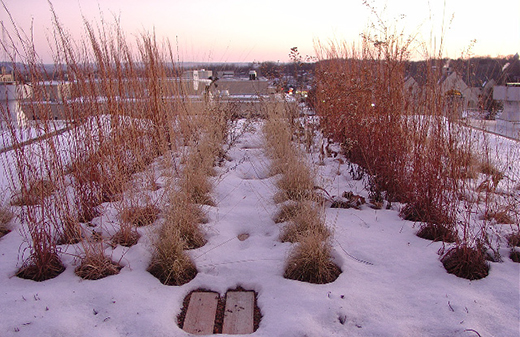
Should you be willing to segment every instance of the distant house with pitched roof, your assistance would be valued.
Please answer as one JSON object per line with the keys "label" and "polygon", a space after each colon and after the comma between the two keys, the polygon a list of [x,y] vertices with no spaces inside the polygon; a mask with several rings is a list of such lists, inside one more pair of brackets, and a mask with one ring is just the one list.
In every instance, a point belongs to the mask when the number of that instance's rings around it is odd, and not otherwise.
{"label": "distant house with pitched roof", "polygon": [[417,96],[420,90],[420,86],[413,76],[410,75],[405,77],[404,87],[406,95],[414,97]]}
{"label": "distant house with pitched roof", "polygon": [[[451,117],[460,118],[463,111],[481,108],[482,92],[482,87],[471,87],[463,80],[462,76],[452,69],[448,62],[443,68],[440,76],[436,83],[439,87],[446,100],[445,113]],[[409,104],[413,104],[417,98],[421,93],[422,88],[426,85],[430,85],[427,77],[424,73],[418,72],[414,75],[405,76],[404,90]]]}
{"label": "distant house with pitched roof", "polygon": [[459,74],[451,69],[448,65],[443,68],[442,75],[438,82],[441,87],[442,93],[447,96],[454,95],[462,97],[463,101],[462,110],[472,109],[479,109],[479,97],[481,93],[481,88],[468,86]]}

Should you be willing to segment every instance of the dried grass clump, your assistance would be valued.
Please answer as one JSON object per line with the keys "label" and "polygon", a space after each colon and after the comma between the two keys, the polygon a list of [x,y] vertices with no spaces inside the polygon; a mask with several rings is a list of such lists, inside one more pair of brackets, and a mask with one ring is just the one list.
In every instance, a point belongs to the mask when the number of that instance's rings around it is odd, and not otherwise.
{"label": "dried grass clump", "polygon": [[480,168],[480,172],[486,175],[490,176],[495,186],[497,185],[499,181],[503,179],[505,176],[503,172],[498,169],[495,165],[488,160],[480,163],[479,170]]}
{"label": "dried grass clump", "polygon": [[275,218],[275,223],[288,222],[282,230],[280,237],[281,242],[292,242],[296,244],[292,250],[287,260],[284,277],[291,279],[318,284],[330,283],[338,277],[341,271],[332,261],[330,239],[331,233],[324,223],[318,202],[318,197],[315,191],[314,173],[303,159],[303,154],[297,145],[292,143],[293,133],[299,129],[295,120],[296,113],[291,106],[286,105],[284,109],[269,109],[263,130],[265,138],[266,149],[272,160],[271,173],[280,175],[276,183],[278,190],[274,197],[274,203],[284,202]]}
{"label": "dried grass clump", "polygon": [[58,240],[58,244],[75,244],[81,241],[83,236],[81,227],[77,219],[75,219],[70,216],[65,216],[61,221],[61,227],[60,236]]}
{"label": "dried grass clump", "polygon": [[508,244],[511,247],[520,247],[520,231],[516,231],[508,236],[507,238]]}
{"label": "dried grass clump", "polygon": [[405,220],[417,222],[436,224],[448,224],[453,223],[453,219],[444,211],[440,208],[436,206],[436,203],[426,202],[412,202],[414,203],[409,203],[402,208],[399,215]]}
{"label": "dried grass clump", "polygon": [[166,285],[182,285],[192,280],[197,275],[197,270],[193,262],[184,250],[186,243],[181,237],[179,230],[170,224],[165,224],[161,230],[158,238],[154,245],[152,260],[148,270],[154,276],[162,283]]}
{"label": "dried grass clump", "polygon": [[29,182],[27,188],[22,188],[21,192],[14,196],[11,201],[11,205],[16,206],[31,206],[39,204],[43,201],[43,199],[51,195],[55,191],[55,187],[54,183],[49,180],[45,179],[38,179]]}
{"label": "dried grass clump", "polygon": [[454,221],[446,212],[436,207],[434,203],[427,206],[417,203],[410,203],[400,210],[400,216],[405,220],[417,222],[421,223],[420,228],[416,235],[424,239],[435,241],[456,242],[458,238],[457,234],[453,225]]}
{"label": "dried grass clump", "polygon": [[448,155],[454,163],[453,168],[453,176],[457,179],[476,179],[481,168],[481,163],[478,158],[474,155],[472,151],[468,149],[455,148],[451,150],[453,152]]}
{"label": "dried grass clump", "polygon": [[298,208],[298,212],[289,221],[282,230],[280,237],[281,242],[293,242],[291,243],[299,242],[304,238],[313,235],[317,236],[318,239],[327,240],[331,234],[329,230],[323,222],[321,211],[315,205],[310,202],[304,202]]}
{"label": "dried grass clump", "polygon": [[5,225],[0,225],[0,238],[11,232],[10,228],[9,230]]}
{"label": "dried grass clump", "polygon": [[212,112],[210,111],[201,122],[203,124],[202,127],[205,133],[201,137],[194,148],[188,161],[187,165],[191,167],[199,167],[203,168],[208,176],[215,176],[214,168],[216,162],[223,160],[226,155],[222,145],[225,140],[225,135],[228,131],[221,128],[227,128],[227,123],[221,120],[222,125],[217,123],[212,126]]}
{"label": "dried grass clump", "polygon": [[494,210],[488,210],[483,214],[482,219],[483,220],[496,222],[498,224],[515,224],[515,221],[512,216],[510,216],[508,211],[507,209],[504,209],[500,210],[492,211]]}
{"label": "dried grass clump", "polygon": [[100,215],[100,212],[97,207],[87,202],[80,201],[78,207],[79,208],[78,221],[82,223],[87,223],[91,221]]}
{"label": "dried grass clump", "polygon": [[167,211],[166,218],[166,222],[165,226],[174,228],[177,230],[181,240],[183,240],[186,249],[194,249],[202,247],[207,242],[200,227],[204,215],[199,205],[191,203],[189,197],[182,193],[177,193],[170,201],[170,205]]}
{"label": "dried grass clump", "polygon": [[75,207],[77,210],[79,222],[88,222],[99,215],[99,211],[95,208],[102,203],[103,199],[101,191],[101,186],[102,174],[97,163],[100,159],[96,156],[86,154],[81,151],[76,151],[73,155],[78,157],[73,159],[70,165],[70,174],[73,179],[71,185],[73,190]]}
{"label": "dried grass clump", "polygon": [[289,201],[282,204],[281,205],[273,220],[274,220],[275,223],[281,223],[286,222],[292,219],[302,212],[302,203],[293,201]]}
{"label": "dried grass clump", "polygon": [[46,254],[42,256],[37,257],[34,253],[25,261],[21,268],[17,271],[16,276],[24,279],[28,279],[39,282],[54,278],[61,274],[65,270],[65,266],[62,264],[61,260],[56,252],[46,252]]}
{"label": "dried grass clump", "polygon": [[282,175],[276,184],[282,194],[277,199],[282,201],[289,200],[300,201],[315,199],[314,189],[315,185],[311,170],[304,161],[300,160],[294,155],[285,158],[283,166]]}
{"label": "dried grass clump", "polygon": [[471,247],[467,245],[461,245],[452,248],[445,253],[441,260],[447,272],[466,279],[473,280],[481,279],[487,276],[489,272],[489,266],[482,249]]}
{"label": "dried grass clump", "polygon": [[14,214],[9,207],[10,206],[2,205],[0,203],[0,225],[5,225],[9,224],[14,217]]}
{"label": "dried grass clump", "polygon": [[79,222],[86,222],[90,221],[99,214],[95,207],[104,202],[109,202],[114,200],[116,195],[121,192],[122,186],[122,177],[118,174],[109,174],[107,165],[110,165],[109,159],[106,154],[98,151],[89,155],[83,153],[83,151],[79,151],[74,154],[79,157],[72,160],[71,168],[72,184],[76,206],[78,210],[79,218]]}
{"label": "dried grass clump", "polygon": [[281,174],[276,184],[279,190],[274,199],[277,204],[288,200],[297,201],[311,200],[316,199],[315,188],[314,174],[307,163],[301,159],[303,155],[296,146],[292,144],[291,121],[278,111],[269,114],[264,126],[264,131],[267,151],[272,159],[270,170],[271,174]]}
{"label": "dried grass clump", "polygon": [[[216,206],[210,195],[213,188],[213,184],[210,180],[210,176],[214,175],[214,165],[218,156],[222,155],[222,141],[220,128],[217,124],[211,127],[211,120],[204,119],[200,121],[202,129],[205,131],[195,143],[185,158],[184,166],[179,184],[181,191],[187,195],[192,203],[212,206]],[[205,116],[207,119],[211,116]]]}
{"label": "dried grass clump", "polygon": [[103,278],[109,276],[118,274],[123,267],[114,262],[109,258],[101,251],[96,252],[90,252],[83,257],[79,266],[75,270],[76,275],[84,279],[91,280],[95,280]]}
{"label": "dried grass clump", "polygon": [[512,250],[509,256],[512,261],[518,263],[520,263],[520,252],[515,250]]}
{"label": "dried grass clump", "polygon": [[278,165],[283,165],[283,161],[278,162],[277,164],[276,159],[281,159],[294,154],[294,149],[291,143],[292,141],[292,132],[290,126],[291,122],[287,118],[284,111],[273,110],[268,112],[267,119],[264,124],[263,131],[266,136],[265,138],[266,148],[268,153],[271,158],[275,159],[275,162],[271,168],[271,174],[277,174],[282,173],[283,169]]}
{"label": "dried grass clump", "polygon": [[134,206],[123,209],[119,216],[124,223],[129,224],[140,227],[149,225],[153,223],[157,220],[160,210],[157,206],[151,204],[143,206]]}
{"label": "dried grass clump", "polygon": [[457,241],[458,237],[453,228],[453,227],[443,224],[427,223],[422,225],[416,235],[421,238],[434,241],[442,241],[448,243],[452,243]]}
{"label": "dried grass clump", "polygon": [[13,213],[8,206],[4,205],[0,205],[0,238],[10,232],[10,230],[8,227],[9,224],[14,217]]}
{"label": "dried grass clump", "polygon": [[331,246],[329,241],[325,239],[318,232],[313,235],[309,235],[301,238],[300,242],[294,247],[289,256],[286,265],[284,277],[290,279],[317,284],[325,284],[335,281],[341,273],[341,269],[334,264],[331,253]]}
{"label": "dried grass clump", "polygon": [[120,245],[126,247],[130,247],[134,245],[139,241],[140,235],[135,227],[129,226],[121,226],[120,230],[118,231],[112,236],[111,241],[113,245]]}
{"label": "dried grass clump", "polygon": [[210,195],[209,195],[213,187],[206,172],[199,168],[193,168],[195,169],[189,168],[185,168],[182,175],[180,185],[182,191],[187,194],[187,195],[191,203],[212,206],[216,206]]}
{"label": "dried grass clump", "polygon": [[[152,260],[148,271],[166,285],[182,285],[193,279],[197,273],[196,267],[185,251],[187,249],[195,249],[203,246],[206,241],[200,225],[204,220],[204,213],[201,205],[215,206],[215,204],[209,195],[214,187],[209,177],[214,174],[214,166],[217,158],[225,155],[222,149],[222,142],[227,138],[227,115],[214,110],[209,106],[204,106],[201,110],[187,106],[187,110],[182,112],[179,121],[180,132],[184,137],[184,145],[190,147],[182,160],[183,166],[175,185],[173,178],[166,186],[169,204],[165,213],[165,221],[154,244]],[[168,165],[174,166],[174,162],[169,162]]]}
{"label": "dried grass clump", "polygon": [[18,277],[30,279],[37,281],[43,281],[57,276],[65,269],[58,254],[59,250],[57,246],[57,236],[55,232],[55,226],[52,222],[42,218],[42,213],[46,213],[52,210],[46,208],[45,204],[37,206],[28,206],[22,216],[22,232],[25,236],[27,240],[28,246],[23,252],[29,252],[29,256],[24,259],[22,266],[16,274]]}

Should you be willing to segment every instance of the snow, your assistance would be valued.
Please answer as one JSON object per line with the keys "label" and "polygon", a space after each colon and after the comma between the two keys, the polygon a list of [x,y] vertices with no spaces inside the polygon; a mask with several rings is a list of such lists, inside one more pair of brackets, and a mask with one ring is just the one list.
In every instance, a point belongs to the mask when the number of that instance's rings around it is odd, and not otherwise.
{"label": "snow", "polygon": [[36,138],[44,136],[48,132],[52,132],[63,129],[67,127],[65,123],[60,121],[56,121],[48,124],[47,126],[48,130],[44,130],[44,129],[38,126],[38,122],[29,121],[25,123],[27,125],[21,126],[9,125],[5,122],[0,122],[0,138],[2,141],[0,150],[7,147],[12,146],[15,139],[17,143],[22,143],[30,140]]}
{"label": "snow", "polygon": [[[293,244],[279,242],[278,237],[283,224],[274,224],[273,218],[277,208],[272,199],[276,189],[274,183],[278,177],[269,175],[269,158],[265,155],[260,121],[254,121],[228,152],[230,160],[217,169],[213,198],[218,206],[205,208],[210,221],[204,227],[208,244],[189,253],[197,266],[198,274],[194,280],[182,286],[165,286],[146,271],[151,258],[151,237],[162,221],[138,230],[142,235],[137,245],[127,248],[106,248],[106,254],[125,266],[119,274],[95,281],[83,280],[73,274],[80,248],[76,246],[62,246],[61,258],[67,269],[56,278],[39,283],[14,276],[21,263],[19,256],[24,245],[19,220],[15,219],[11,225],[12,232],[0,239],[0,336],[190,336],[177,326],[176,316],[180,313],[184,297],[192,290],[203,288],[219,292],[223,296],[227,290],[239,286],[257,292],[262,319],[254,336],[475,336],[475,330],[482,336],[518,336],[520,331],[520,265],[509,260],[507,247],[501,250],[504,262],[492,263],[489,276],[473,282],[447,273],[438,258],[444,244],[417,238],[415,224],[398,218],[398,204],[387,210],[375,210],[364,204],[360,209],[326,209],[326,222],[332,229],[335,262],[344,272],[331,284],[316,285],[283,278],[284,264]],[[346,165],[335,159],[326,157],[324,165],[316,165],[317,182],[333,196],[349,191],[368,197],[362,181],[353,180]],[[103,204],[103,215],[92,221],[107,233],[116,232],[118,220],[114,204]],[[157,161],[150,168],[163,177],[168,175]],[[162,188],[155,192],[142,190],[154,198],[161,199]],[[241,242],[236,236],[248,233],[250,237]]]}

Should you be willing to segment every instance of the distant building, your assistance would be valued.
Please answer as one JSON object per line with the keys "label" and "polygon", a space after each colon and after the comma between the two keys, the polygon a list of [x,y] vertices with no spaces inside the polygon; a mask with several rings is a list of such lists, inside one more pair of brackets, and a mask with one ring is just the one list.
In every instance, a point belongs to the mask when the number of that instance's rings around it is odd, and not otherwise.
{"label": "distant building", "polygon": [[183,72],[181,78],[184,80],[199,80],[199,75],[197,70],[189,70],[191,71],[187,71]]}
{"label": "distant building", "polygon": [[29,85],[20,83],[16,81],[12,71],[10,72],[6,67],[2,67],[0,73],[0,99],[2,102],[14,100],[20,100],[28,98],[32,93],[31,87]]}
{"label": "distant building", "polygon": [[199,80],[206,79],[208,79],[213,76],[213,72],[210,70],[200,69],[202,70],[198,70],[199,76]]}
{"label": "distant building", "polygon": [[5,72],[5,68],[2,68],[2,72],[0,74],[0,82],[4,83],[9,82],[14,82],[14,78],[12,74],[13,73],[9,73]]}
{"label": "distant building", "polygon": [[218,90],[223,91],[227,91],[231,95],[266,95],[269,93],[268,88],[270,83],[264,79],[260,79],[252,81],[245,79],[227,79],[219,79],[217,83],[218,85]]}
{"label": "distant building", "polygon": [[218,77],[222,79],[223,78],[234,78],[235,76],[235,75],[234,71],[229,71],[229,70],[227,71],[219,71],[217,74]]}
{"label": "distant building", "polygon": [[183,80],[192,80],[196,81],[200,80],[204,80],[208,79],[213,76],[213,72],[210,70],[201,69],[199,70],[191,70],[183,72],[182,77]]}
{"label": "distant building", "polygon": [[417,97],[420,91],[420,86],[418,82],[411,76],[407,76],[405,79],[404,86],[405,95],[408,97]]}
{"label": "distant building", "polygon": [[443,74],[439,82],[443,94],[447,95],[454,94],[459,95],[463,100],[462,110],[473,109],[477,109],[479,106],[479,102],[480,88],[469,87],[458,73],[451,70],[450,67],[444,67],[443,70]]}
{"label": "distant building", "polygon": [[505,86],[494,86],[493,97],[494,99],[502,101],[504,105],[504,109],[501,115],[500,119],[516,124],[520,127],[520,83],[509,83]]}
{"label": "distant building", "polygon": [[483,83],[479,98],[479,103],[481,110],[491,112],[488,116],[494,119],[494,115],[496,112],[496,106],[494,102],[493,95],[494,87],[498,84],[493,78]]}

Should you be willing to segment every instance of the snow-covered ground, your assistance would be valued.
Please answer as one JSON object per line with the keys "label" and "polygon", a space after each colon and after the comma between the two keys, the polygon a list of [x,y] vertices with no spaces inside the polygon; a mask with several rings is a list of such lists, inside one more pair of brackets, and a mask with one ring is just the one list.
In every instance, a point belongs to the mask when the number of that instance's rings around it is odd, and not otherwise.
{"label": "snow-covered ground", "polygon": [[[490,274],[484,279],[471,281],[447,274],[439,259],[438,252],[442,244],[417,238],[415,224],[398,218],[398,204],[387,210],[375,210],[364,204],[360,209],[326,209],[326,223],[332,228],[335,261],[343,272],[334,283],[319,285],[283,279],[285,261],[293,244],[280,242],[278,237],[283,224],[276,224],[272,220],[278,208],[272,200],[277,177],[268,175],[269,161],[263,148],[262,121],[256,121],[228,152],[230,159],[218,168],[213,197],[217,207],[207,207],[209,223],[204,226],[208,243],[199,249],[188,251],[198,269],[197,277],[183,286],[165,286],[146,271],[151,258],[151,232],[163,221],[139,230],[142,235],[137,245],[129,248],[107,246],[106,253],[124,266],[120,274],[93,281],[83,280],[74,274],[76,246],[62,247],[62,259],[67,268],[59,277],[39,283],[14,276],[20,265],[20,247],[24,247],[18,220],[12,220],[12,232],[0,239],[0,336],[189,336],[176,325],[184,297],[191,291],[200,288],[211,289],[224,295],[226,290],[238,287],[256,291],[262,318],[259,328],[252,336],[316,337],[331,336],[520,336],[520,265],[508,259],[508,248],[502,248],[503,263],[491,263]],[[316,165],[318,184],[334,196],[348,190],[367,197],[362,181],[352,180],[346,163],[327,157],[324,165]],[[118,220],[113,205],[103,204],[104,213],[92,222],[107,232],[113,232]],[[166,173],[156,163],[150,167],[163,177]],[[160,197],[162,188],[157,191],[141,191]],[[237,236],[246,233],[250,235],[246,240],[240,241]]]}
{"label": "snow-covered ground", "polygon": [[23,127],[15,126],[11,125],[10,127],[6,122],[0,122],[0,137],[1,141],[0,146],[0,150],[7,148],[13,145],[14,141],[17,143],[23,143],[31,140],[36,138],[43,137],[46,133],[50,133],[67,128],[65,122],[58,121],[53,123],[49,123],[46,130],[39,126],[38,122],[30,122],[26,122]]}

